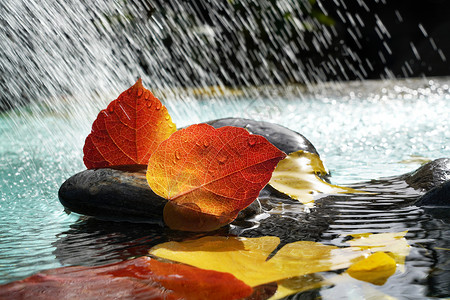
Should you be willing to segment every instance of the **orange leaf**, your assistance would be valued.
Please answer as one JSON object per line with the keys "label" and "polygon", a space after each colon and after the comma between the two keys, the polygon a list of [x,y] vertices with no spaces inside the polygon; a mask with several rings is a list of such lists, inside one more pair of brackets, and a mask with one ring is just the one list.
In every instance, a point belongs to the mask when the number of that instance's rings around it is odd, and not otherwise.
{"label": "orange leaf", "polygon": [[274,146],[263,137],[258,135],[252,135],[242,128],[232,127],[224,127],[216,129],[206,124],[197,124],[176,132],[168,139],[161,143],[150,159],[147,174],[147,179],[152,190],[157,194],[169,200],[164,211],[164,219],[167,225],[173,229],[196,231],[203,231],[212,230],[229,223],[237,216],[238,212],[252,203],[257,197],[260,191],[268,182],[277,163],[287,155]]}
{"label": "orange leaf", "polygon": [[164,263],[148,257],[142,257],[135,259],[98,267],[66,267],[45,271],[29,277],[23,280],[0,286],[0,299],[120,299],[231,299],[241,299],[252,294],[252,288],[232,275],[228,273],[200,269],[195,267],[180,264]]}
{"label": "orange leaf", "polygon": [[172,133],[176,131],[176,127],[172,122],[167,110],[153,94],[142,86],[142,80],[140,78],[132,87],[120,94],[118,98],[110,103],[107,108],[100,112],[93,124],[91,133],[88,135],[83,149],[84,153],[84,163],[88,169],[105,167],[118,165],[147,164],[152,153],[161,142],[169,137]]}

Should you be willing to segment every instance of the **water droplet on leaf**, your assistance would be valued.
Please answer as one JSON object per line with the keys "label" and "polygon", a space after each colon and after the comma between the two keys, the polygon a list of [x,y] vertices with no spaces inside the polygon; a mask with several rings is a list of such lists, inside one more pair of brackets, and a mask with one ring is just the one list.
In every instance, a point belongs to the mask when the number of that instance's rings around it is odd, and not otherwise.
{"label": "water droplet on leaf", "polygon": [[204,148],[209,147],[210,143],[208,140],[205,140],[203,143],[203,146],[206,147]]}
{"label": "water droplet on leaf", "polygon": [[159,102],[157,102],[156,105],[155,109],[158,110],[160,110],[162,106],[163,105]]}
{"label": "water droplet on leaf", "polygon": [[146,104],[147,107],[150,108],[151,108],[152,104],[152,101],[148,101]]}
{"label": "water droplet on leaf", "polygon": [[225,155],[220,155],[220,157],[219,155],[217,159],[219,163],[219,164],[223,164],[227,161],[228,157]]}
{"label": "water droplet on leaf", "polygon": [[138,88],[137,92],[137,96],[140,97],[142,96],[144,92],[142,88]]}
{"label": "water droplet on leaf", "polygon": [[181,155],[179,151],[175,151],[175,157],[178,161],[179,160],[181,159]]}
{"label": "water droplet on leaf", "polygon": [[255,146],[256,142],[256,139],[254,137],[250,136],[248,140],[248,145],[251,147]]}

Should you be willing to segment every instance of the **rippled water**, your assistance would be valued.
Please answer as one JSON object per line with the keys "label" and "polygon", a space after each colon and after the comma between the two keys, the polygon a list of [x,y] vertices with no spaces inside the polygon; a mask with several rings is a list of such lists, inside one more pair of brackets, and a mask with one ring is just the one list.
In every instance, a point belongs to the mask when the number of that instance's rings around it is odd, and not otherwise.
{"label": "rippled water", "polygon": [[[409,172],[417,168],[424,160],[450,156],[450,79],[443,78],[434,80],[386,81],[322,85],[314,87],[314,91],[305,91],[300,87],[287,87],[282,90],[266,87],[227,95],[195,98],[173,94],[161,98],[179,127],[194,123],[222,117],[243,117],[276,122],[302,133],[315,145],[327,167],[331,170],[333,183],[345,184]],[[57,197],[58,188],[66,178],[84,169],[82,161],[82,147],[97,111],[116,96],[94,97],[88,101],[98,101],[84,106],[86,99],[57,99],[52,107],[32,106],[25,110],[0,115],[0,284],[28,276],[40,270],[67,265],[97,265],[146,254],[151,246],[169,240],[179,240],[196,235],[173,232],[158,226],[108,222],[82,218],[75,214],[66,214]],[[395,190],[385,192],[384,196],[376,198],[359,195],[350,202],[346,196],[331,199],[325,198],[318,201],[320,208],[307,213],[298,205],[294,205],[281,199],[279,205],[261,202],[269,210],[266,217],[253,224],[240,224],[220,230],[217,234],[236,233],[244,236],[279,235],[284,243],[300,240],[315,240],[337,245],[343,244],[341,234],[368,232],[376,233],[408,230],[406,237],[413,248],[406,262],[406,272],[394,275],[380,290],[392,296],[415,295],[419,297],[432,296],[450,297],[448,285],[449,276],[450,216],[445,210],[422,209],[409,205],[414,197],[400,184],[391,183]],[[343,298],[352,296],[336,287],[319,292],[322,297],[330,299],[337,293]],[[255,225],[253,229],[243,230],[242,225]]]}

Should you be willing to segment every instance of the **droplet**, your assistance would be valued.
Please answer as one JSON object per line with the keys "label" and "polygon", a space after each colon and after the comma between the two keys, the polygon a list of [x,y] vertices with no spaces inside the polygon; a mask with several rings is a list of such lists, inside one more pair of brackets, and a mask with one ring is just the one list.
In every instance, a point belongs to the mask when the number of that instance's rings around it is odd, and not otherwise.
{"label": "droplet", "polygon": [[156,110],[160,110],[162,106],[161,102],[158,101],[156,104],[155,110],[156,108]]}
{"label": "droplet", "polygon": [[256,139],[255,138],[251,136],[252,137],[249,137],[248,141],[248,145],[251,147],[255,146],[256,142]]}
{"label": "droplet", "polygon": [[107,109],[107,110],[109,113],[113,113],[114,111],[114,106],[111,104],[110,104]]}
{"label": "droplet", "polygon": [[147,107],[150,108],[151,108],[151,107],[153,103],[152,101],[148,101],[146,104]]}
{"label": "droplet", "polygon": [[219,163],[219,164],[223,164],[227,161],[228,157],[225,155],[220,155],[220,157],[219,155],[217,159]]}
{"label": "droplet", "polygon": [[168,124],[169,128],[173,128],[175,125],[172,123],[170,123]]}
{"label": "droplet", "polygon": [[170,120],[170,115],[167,114],[165,117],[166,120]]}
{"label": "droplet", "polygon": [[137,92],[137,96],[140,97],[142,96],[144,91],[143,90],[142,88],[138,88]]}
{"label": "droplet", "polygon": [[181,155],[179,151],[175,151],[175,157],[178,161],[179,160],[181,159]]}
{"label": "droplet", "polygon": [[196,145],[200,147],[201,145],[202,147],[202,143],[200,141],[196,141]]}
{"label": "droplet", "polygon": [[203,142],[203,146],[206,148],[209,147],[210,143],[208,140],[204,140]]}
{"label": "droplet", "polygon": [[150,94],[150,92],[145,92],[144,98],[145,100],[149,100]]}

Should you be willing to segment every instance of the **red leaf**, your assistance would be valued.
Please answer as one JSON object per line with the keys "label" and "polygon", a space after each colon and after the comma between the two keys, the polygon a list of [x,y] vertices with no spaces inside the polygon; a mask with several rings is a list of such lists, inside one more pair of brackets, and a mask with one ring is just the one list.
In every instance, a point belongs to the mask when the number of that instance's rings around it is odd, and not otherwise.
{"label": "red leaf", "polygon": [[0,299],[6,299],[239,299],[249,296],[252,292],[252,288],[228,273],[206,270],[179,264],[166,263],[145,257],[99,267],[66,267],[45,271],[29,277],[23,280],[0,286]]}
{"label": "red leaf", "polygon": [[156,97],[148,90],[143,87],[141,79],[139,79],[132,87],[120,94],[118,98],[110,103],[107,108],[100,112],[93,124],[91,133],[88,135],[83,149],[84,153],[84,162],[87,168],[100,168],[118,165],[147,164],[148,160],[152,153],[161,142],[169,137],[176,129],[166,109]]}
{"label": "red leaf", "polygon": [[147,174],[147,179],[152,190],[159,195],[169,200],[164,212],[164,219],[169,228],[196,231],[212,230],[231,222],[237,216],[238,212],[252,203],[257,197],[261,189],[267,184],[276,165],[286,155],[261,136],[249,134],[246,129],[234,127],[224,127],[216,129],[206,124],[197,124],[176,132],[168,139],[161,143],[150,159]]}

